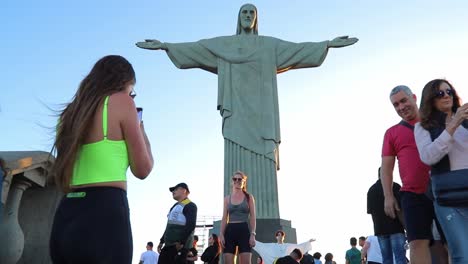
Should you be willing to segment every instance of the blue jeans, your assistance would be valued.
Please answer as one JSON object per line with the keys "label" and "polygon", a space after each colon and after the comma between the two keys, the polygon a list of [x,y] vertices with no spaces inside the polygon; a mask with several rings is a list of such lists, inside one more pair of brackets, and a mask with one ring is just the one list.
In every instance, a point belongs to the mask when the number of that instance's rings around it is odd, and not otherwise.
{"label": "blue jeans", "polygon": [[385,235],[381,235],[377,236],[379,243],[382,255],[382,260],[383,260],[382,264],[394,264],[394,256],[395,258],[396,264],[406,264],[406,251],[404,247],[406,240],[404,233],[395,233],[397,234]]}
{"label": "blue jeans", "polygon": [[445,235],[447,242],[450,254],[452,260],[451,264],[468,263],[468,207],[451,207],[441,206],[434,202],[434,206],[437,218]]}

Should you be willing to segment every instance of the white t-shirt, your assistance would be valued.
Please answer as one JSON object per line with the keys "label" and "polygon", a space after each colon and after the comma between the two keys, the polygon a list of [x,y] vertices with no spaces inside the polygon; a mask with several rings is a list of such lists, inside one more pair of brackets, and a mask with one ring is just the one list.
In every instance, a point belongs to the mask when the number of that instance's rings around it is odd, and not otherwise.
{"label": "white t-shirt", "polygon": [[145,252],[141,255],[140,261],[143,261],[144,264],[157,264],[158,262],[159,255],[157,252],[150,250],[149,250]]}
{"label": "white t-shirt", "polygon": [[379,239],[375,236],[371,235],[372,236],[368,236],[366,240],[366,243],[369,243],[369,247],[367,250],[367,261],[370,261],[380,263],[383,261],[380,246],[378,240]]}

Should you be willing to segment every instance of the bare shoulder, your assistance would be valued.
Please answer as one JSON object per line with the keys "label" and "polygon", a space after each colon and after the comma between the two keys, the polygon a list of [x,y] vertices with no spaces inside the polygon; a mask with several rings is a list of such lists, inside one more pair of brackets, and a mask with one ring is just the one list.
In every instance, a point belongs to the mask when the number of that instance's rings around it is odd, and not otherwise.
{"label": "bare shoulder", "polygon": [[111,95],[112,101],[112,102],[116,104],[123,108],[135,108],[135,104],[133,99],[127,94],[124,92],[118,92]]}
{"label": "bare shoulder", "polygon": [[232,196],[228,195],[224,197],[224,204],[228,205],[227,204],[229,203],[230,199],[230,197]]}
{"label": "bare shoulder", "polygon": [[111,95],[110,104],[111,107],[113,112],[118,113],[118,117],[125,119],[136,112],[136,108],[134,100],[126,93],[124,92],[118,92]]}

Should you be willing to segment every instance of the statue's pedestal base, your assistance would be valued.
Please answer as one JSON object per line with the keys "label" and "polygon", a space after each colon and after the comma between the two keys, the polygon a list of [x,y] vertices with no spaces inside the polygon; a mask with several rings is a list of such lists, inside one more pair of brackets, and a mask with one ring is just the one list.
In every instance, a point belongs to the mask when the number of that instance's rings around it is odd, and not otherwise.
{"label": "statue's pedestal base", "polygon": [[[276,242],[275,233],[278,230],[282,230],[286,234],[284,242],[289,243],[297,243],[296,229],[291,226],[291,220],[277,219],[256,219],[256,240],[261,242],[268,243],[272,243]],[[213,223],[213,227],[209,232],[210,235],[214,233],[219,235],[220,229],[221,221],[216,221]],[[257,263],[257,255],[254,249],[253,251],[252,263]]]}

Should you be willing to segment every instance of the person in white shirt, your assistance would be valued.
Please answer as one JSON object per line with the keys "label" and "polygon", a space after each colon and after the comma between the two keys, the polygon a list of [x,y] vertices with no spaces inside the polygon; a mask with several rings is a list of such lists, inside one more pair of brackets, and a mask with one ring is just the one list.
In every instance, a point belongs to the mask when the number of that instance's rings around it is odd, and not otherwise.
{"label": "person in white shirt", "polygon": [[139,264],[156,264],[158,263],[159,255],[157,252],[153,251],[153,244],[150,240],[150,242],[148,242],[146,247],[147,251],[141,254],[140,260]]}
{"label": "person in white shirt", "polygon": [[311,239],[305,242],[300,244],[284,243],[285,234],[283,230],[279,230],[275,232],[275,236],[277,241],[276,243],[266,243],[255,241],[255,247],[253,248],[262,258],[265,264],[272,264],[277,259],[288,255],[296,248],[300,249],[301,252],[306,252],[312,250],[311,243],[316,239]]}
{"label": "person in white shirt", "polygon": [[377,237],[373,235],[369,235],[371,236],[368,236],[363,247],[361,251],[361,259],[365,259],[367,256],[367,264],[373,264],[382,263],[382,256],[380,247],[379,242]]}

